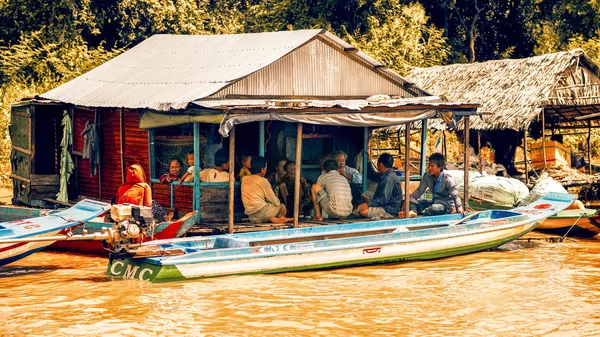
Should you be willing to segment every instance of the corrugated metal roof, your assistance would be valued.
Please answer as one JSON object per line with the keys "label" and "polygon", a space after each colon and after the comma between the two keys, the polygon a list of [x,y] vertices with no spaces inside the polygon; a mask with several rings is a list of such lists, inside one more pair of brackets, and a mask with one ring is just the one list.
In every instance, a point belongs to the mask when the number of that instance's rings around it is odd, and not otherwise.
{"label": "corrugated metal roof", "polygon": [[189,102],[205,97],[224,87],[233,81],[248,75],[277,60],[318,35],[323,30],[302,30],[265,33],[221,35],[154,35],[123,54],[83,75],[40,96],[49,99],[83,106],[106,107],[149,108],[159,110],[179,109],[186,108]]}
{"label": "corrugated metal roof", "polygon": [[[363,53],[357,51],[350,45],[338,37],[323,30],[300,30],[263,33],[223,35],[154,35],[126,52],[87,73],[40,96],[44,98],[80,106],[124,108],[146,108],[165,111],[172,109],[185,109],[190,102],[204,98],[278,60],[318,36],[337,46],[356,59],[372,66],[379,73],[402,85],[409,82]],[[419,89],[418,95],[427,93]]]}

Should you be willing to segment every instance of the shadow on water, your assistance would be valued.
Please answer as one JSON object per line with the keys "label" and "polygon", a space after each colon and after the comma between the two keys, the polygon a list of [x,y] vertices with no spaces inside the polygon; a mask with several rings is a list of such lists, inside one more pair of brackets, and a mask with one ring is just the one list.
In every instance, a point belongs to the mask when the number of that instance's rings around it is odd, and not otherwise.
{"label": "shadow on water", "polygon": [[107,276],[93,276],[89,277],[83,277],[73,278],[70,280],[75,281],[87,281],[97,283],[101,283],[112,282],[113,280],[111,277]]}
{"label": "shadow on water", "polygon": [[0,270],[0,278],[7,278],[16,276],[29,275],[39,274],[51,272],[59,269],[63,269],[63,267],[56,265],[46,265],[42,266],[14,266],[2,267]]}

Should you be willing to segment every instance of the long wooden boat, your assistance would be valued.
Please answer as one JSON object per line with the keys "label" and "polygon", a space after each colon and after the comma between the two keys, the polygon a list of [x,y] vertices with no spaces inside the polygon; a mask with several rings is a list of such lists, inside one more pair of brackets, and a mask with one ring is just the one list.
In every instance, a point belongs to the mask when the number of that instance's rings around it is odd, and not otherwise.
{"label": "long wooden boat", "polygon": [[39,241],[49,237],[53,237],[59,235],[66,235],[72,227],[78,226],[108,211],[110,204],[91,200],[83,200],[69,208],[46,216],[42,216],[0,223],[0,262],[0,266],[16,261],[44,248],[55,241]]}
{"label": "long wooden boat", "polygon": [[[144,241],[158,240],[182,237],[191,228],[196,224],[196,212],[189,212],[179,219],[174,221],[163,222],[156,224],[144,239]],[[85,241],[56,241],[50,244],[48,249],[52,250],[73,252],[89,254],[94,254],[107,255],[108,253],[101,241]],[[55,213],[58,211],[50,211],[37,208],[22,207],[7,205],[0,207],[0,221],[10,221],[35,217],[41,217]],[[77,235],[101,233],[103,228],[109,228],[113,226],[113,223],[104,221],[104,217],[96,217],[82,224],[79,224],[71,228],[71,234]]]}
{"label": "long wooden boat", "polygon": [[574,199],[574,195],[550,193],[531,205],[513,210],[491,210],[469,215],[465,218],[456,214],[421,218],[399,219],[315,227],[212,236],[208,237],[165,240],[142,244],[136,249],[124,254],[112,254],[107,271],[109,276],[158,282],[242,274],[271,273],[330,268],[439,258],[474,252],[496,247],[518,238],[532,230],[542,221],[570,205]]}

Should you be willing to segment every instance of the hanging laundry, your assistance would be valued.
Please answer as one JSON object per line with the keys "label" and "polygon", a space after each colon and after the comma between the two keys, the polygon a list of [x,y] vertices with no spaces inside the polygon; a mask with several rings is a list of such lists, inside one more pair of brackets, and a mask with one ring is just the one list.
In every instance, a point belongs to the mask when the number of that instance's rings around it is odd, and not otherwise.
{"label": "hanging laundry", "polygon": [[71,119],[66,109],[63,113],[62,125],[63,127],[63,137],[61,143],[61,148],[62,148],[60,160],[60,187],[57,196],[57,201],[68,202],[68,181],[72,173],[73,173],[74,165],[73,161],[69,152],[69,148],[72,144],[73,137],[72,132],[73,132]]}
{"label": "hanging laundry", "polygon": [[95,123],[88,120],[86,123],[85,127],[81,134],[84,139],[84,146],[82,156],[83,159],[90,159],[90,176],[94,176],[97,174],[97,170],[100,160],[100,150],[99,139],[97,129]]}

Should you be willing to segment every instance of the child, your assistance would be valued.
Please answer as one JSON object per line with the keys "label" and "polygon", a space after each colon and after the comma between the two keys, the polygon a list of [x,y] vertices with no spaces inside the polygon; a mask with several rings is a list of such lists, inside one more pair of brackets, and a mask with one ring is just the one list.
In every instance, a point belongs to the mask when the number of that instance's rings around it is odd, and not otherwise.
{"label": "child", "polygon": [[241,181],[243,177],[252,175],[251,170],[251,163],[252,157],[250,154],[246,153],[242,153],[240,156],[240,163],[242,167],[241,168],[239,174],[240,181]]}
{"label": "child", "polygon": [[194,180],[194,153],[191,151],[187,153],[187,158],[189,166],[185,174],[179,179],[179,183],[184,182],[193,182]]}

